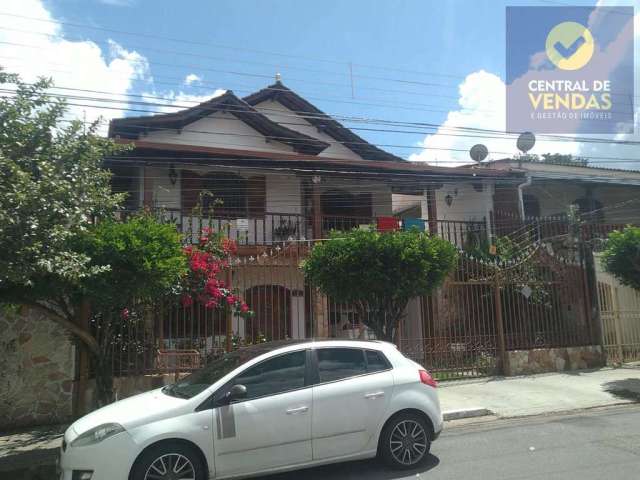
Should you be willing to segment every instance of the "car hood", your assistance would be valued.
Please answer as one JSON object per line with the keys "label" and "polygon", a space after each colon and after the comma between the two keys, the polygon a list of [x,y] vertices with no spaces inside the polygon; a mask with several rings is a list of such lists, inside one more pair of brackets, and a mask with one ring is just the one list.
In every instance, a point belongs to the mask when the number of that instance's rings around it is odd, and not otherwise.
{"label": "car hood", "polygon": [[130,429],[147,422],[173,416],[190,404],[190,400],[165,395],[160,388],[115,402],[90,413],[81,418],[72,424],[69,430],[67,440],[71,441],[77,436],[93,428],[106,423],[118,423],[126,429]]}

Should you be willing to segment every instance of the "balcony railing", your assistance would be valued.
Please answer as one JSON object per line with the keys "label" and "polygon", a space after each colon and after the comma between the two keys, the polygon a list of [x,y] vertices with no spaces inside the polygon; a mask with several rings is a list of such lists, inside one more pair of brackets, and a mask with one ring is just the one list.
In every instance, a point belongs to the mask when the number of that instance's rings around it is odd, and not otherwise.
{"label": "balcony railing", "polygon": [[207,227],[217,231],[224,231],[227,237],[236,241],[238,245],[271,245],[275,243],[311,238],[310,231],[310,224],[304,216],[297,214],[271,212],[257,218],[234,218],[203,215],[201,216],[184,213],[178,210],[165,209],[160,213],[164,218],[176,224],[179,230],[184,233],[188,241],[197,242],[203,228]]}
{"label": "balcony railing", "polygon": [[[207,227],[217,231],[223,231],[227,237],[236,241],[239,246],[264,246],[293,241],[310,240],[315,237],[313,230],[313,217],[299,214],[268,212],[263,216],[255,218],[231,218],[214,215],[210,216],[186,214],[176,209],[163,209],[158,213],[164,218],[176,224],[177,228],[185,235],[187,241],[194,243],[198,241],[202,228]],[[487,223],[483,221],[469,221],[437,220],[430,225],[436,228],[436,234],[460,247],[480,244],[487,239]],[[346,231],[365,225],[376,225],[376,217],[322,215],[320,222],[322,239],[326,237],[331,230]],[[423,220],[423,229],[428,232],[430,227],[428,220]]]}

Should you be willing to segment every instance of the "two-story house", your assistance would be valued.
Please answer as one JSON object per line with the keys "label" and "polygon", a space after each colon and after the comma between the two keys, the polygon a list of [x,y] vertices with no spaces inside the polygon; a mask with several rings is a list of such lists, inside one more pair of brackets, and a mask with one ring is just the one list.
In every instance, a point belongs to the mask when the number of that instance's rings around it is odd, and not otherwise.
{"label": "two-story house", "polygon": [[[522,183],[521,175],[484,168],[444,168],[409,162],[375,147],[278,81],[242,99],[229,91],[201,104],[173,113],[112,120],[108,134],[122,143],[130,143],[133,149],[106,162],[114,173],[114,188],[129,192],[128,209],[135,210],[145,207],[159,209],[174,220],[186,234],[196,236],[203,225],[224,230],[240,244],[233,281],[257,315],[248,322],[236,319],[229,325],[213,316],[208,327],[196,327],[197,333],[208,332],[208,348],[231,330],[246,339],[262,334],[270,338],[348,335],[363,321],[350,309],[314,294],[297,268],[311,242],[325,237],[330,229],[344,230],[365,225],[393,225],[398,205],[418,202],[423,227],[462,246],[469,228],[486,232],[496,186]],[[179,339],[186,335],[177,320],[163,324],[167,334]]]}

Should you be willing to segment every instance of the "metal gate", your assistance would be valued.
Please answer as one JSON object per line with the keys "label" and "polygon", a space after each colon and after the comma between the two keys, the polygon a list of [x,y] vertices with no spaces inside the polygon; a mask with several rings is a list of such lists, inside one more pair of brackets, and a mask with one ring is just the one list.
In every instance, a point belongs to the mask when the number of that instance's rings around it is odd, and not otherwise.
{"label": "metal gate", "polygon": [[[584,272],[581,266],[550,254],[538,245],[522,259],[508,263],[497,264],[477,259],[461,254],[456,269],[438,291],[420,301],[421,335],[403,333],[399,345],[404,352],[431,370],[439,379],[478,377],[508,372],[507,351],[586,345],[593,343],[593,332]],[[404,329],[409,330],[407,317]]]}
{"label": "metal gate", "polygon": [[633,361],[640,361],[640,292],[620,285],[617,281],[610,279],[610,281],[598,281],[598,300],[603,330],[603,345],[606,351],[608,363],[621,363]]}

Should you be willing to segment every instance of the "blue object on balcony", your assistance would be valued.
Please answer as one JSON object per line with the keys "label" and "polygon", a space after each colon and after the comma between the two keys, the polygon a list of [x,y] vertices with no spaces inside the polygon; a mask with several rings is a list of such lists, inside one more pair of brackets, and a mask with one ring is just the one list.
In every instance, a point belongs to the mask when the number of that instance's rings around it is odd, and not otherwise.
{"label": "blue object on balcony", "polygon": [[421,231],[425,231],[425,220],[417,218],[404,218],[406,219],[402,219],[402,226],[403,230],[409,230],[415,227],[416,228]]}

